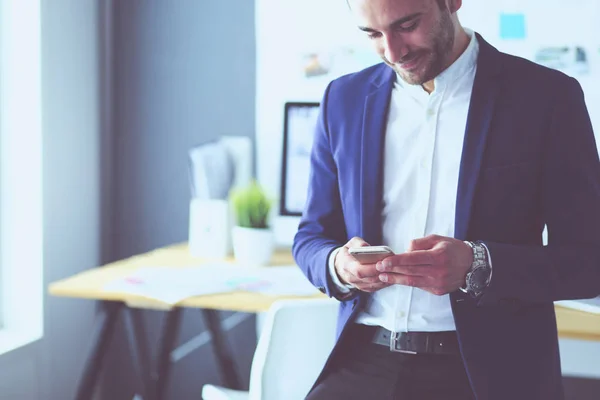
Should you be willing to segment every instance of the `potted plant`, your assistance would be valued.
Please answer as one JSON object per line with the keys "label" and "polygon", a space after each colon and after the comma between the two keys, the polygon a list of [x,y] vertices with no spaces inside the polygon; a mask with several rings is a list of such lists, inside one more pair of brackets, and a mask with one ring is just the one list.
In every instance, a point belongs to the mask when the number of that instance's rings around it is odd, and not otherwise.
{"label": "potted plant", "polygon": [[263,189],[254,180],[246,187],[233,189],[230,195],[234,216],[235,224],[232,229],[232,241],[234,256],[241,263],[248,265],[265,265],[270,262],[274,248],[274,239],[272,230],[269,224],[269,217],[272,205],[272,201],[267,196]]}

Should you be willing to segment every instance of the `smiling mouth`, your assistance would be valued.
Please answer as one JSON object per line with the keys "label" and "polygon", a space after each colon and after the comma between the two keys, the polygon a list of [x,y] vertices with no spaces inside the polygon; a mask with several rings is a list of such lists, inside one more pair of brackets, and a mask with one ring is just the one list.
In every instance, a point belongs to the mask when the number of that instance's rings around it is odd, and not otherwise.
{"label": "smiling mouth", "polygon": [[419,65],[420,57],[418,56],[406,62],[400,63],[399,62],[399,66],[402,70],[409,71],[414,70]]}

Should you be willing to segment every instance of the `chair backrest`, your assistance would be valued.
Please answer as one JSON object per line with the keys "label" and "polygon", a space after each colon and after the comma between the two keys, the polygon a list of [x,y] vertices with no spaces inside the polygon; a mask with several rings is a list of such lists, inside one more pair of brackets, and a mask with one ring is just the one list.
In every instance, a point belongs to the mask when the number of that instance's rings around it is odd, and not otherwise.
{"label": "chair backrest", "polygon": [[252,364],[250,380],[249,400],[297,400],[304,399],[320,373],[335,343],[336,322],[339,303],[333,299],[304,299],[302,300],[284,300],[276,302],[267,313]]}

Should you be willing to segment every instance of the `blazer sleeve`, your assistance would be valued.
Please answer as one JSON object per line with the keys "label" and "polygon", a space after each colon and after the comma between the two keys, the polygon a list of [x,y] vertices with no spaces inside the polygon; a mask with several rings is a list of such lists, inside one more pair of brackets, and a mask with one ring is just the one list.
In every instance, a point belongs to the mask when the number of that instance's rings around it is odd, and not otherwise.
{"label": "blazer sleeve", "polygon": [[292,247],[294,259],[311,283],[320,290],[329,296],[344,300],[355,297],[356,293],[352,292],[344,295],[337,291],[328,271],[328,260],[331,253],[346,242],[346,233],[338,183],[338,172],[332,150],[331,139],[328,123],[328,110],[332,84],[329,83],[322,100],[310,158],[309,185],[305,207]]}
{"label": "blazer sleeve", "polygon": [[486,242],[493,260],[493,273],[490,285],[480,299],[480,304],[489,304],[504,299],[537,303],[580,298],[590,298],[600,295],[600,164],[594,134],[581,87],[574,78],[564,80],[555,100],[553,112],[543,153],[541,205],[548,231],[548,246],[522,246],[500,243]]}

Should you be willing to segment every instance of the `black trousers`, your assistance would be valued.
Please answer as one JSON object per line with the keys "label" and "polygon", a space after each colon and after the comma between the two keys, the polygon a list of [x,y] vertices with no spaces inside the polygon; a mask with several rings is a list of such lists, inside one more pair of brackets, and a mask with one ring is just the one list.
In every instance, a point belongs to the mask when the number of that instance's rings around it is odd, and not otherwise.
{"label": "black trousers", "polygon": [[354,325],[344,337],[319,382],[308,395],[307,400],[364,400],[473,400],[474,398],[460,355],[452,356],[447,355],[409,354],[391,352],[389,347],[371,343],[370,331]]}

